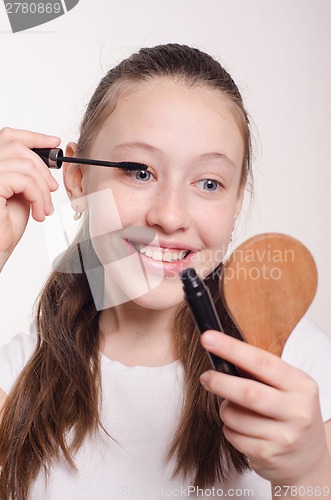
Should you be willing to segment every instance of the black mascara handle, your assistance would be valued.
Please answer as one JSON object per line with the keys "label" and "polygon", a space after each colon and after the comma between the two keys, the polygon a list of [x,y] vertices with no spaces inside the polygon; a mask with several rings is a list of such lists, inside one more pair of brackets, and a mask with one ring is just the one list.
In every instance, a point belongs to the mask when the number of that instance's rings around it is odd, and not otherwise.
{"label": "black mascara handle", "polygon": [[[206,287],[204,292],[197,298],[191,298],[190,302],[188,302],[189,307],[201,334],[207,330],[214,330],[224,332],[224,330],[221,324],[214,305],[209,291]],[[230,375],[239,376],[238,368],[232,363],[208,351],[208,355],[213,366],[216,370]],[[197,301],[199,303],[200,311],[196,306]],[[200,313],[201,309],[204,313]]]}
{"label": "black mascara handle", "polygon": [[[180,274],[183,284],[185,294],[185,298],[197,327],[201,335],[207,330],[216,330],[222,332],[224,332],[223,328],[216,310],[209,290],[202,280],[201,282],[194,268],[188,268],[183,271]],[[207,351],[209,358],[214,369],[227,374],[237,376],[241,376],[236,366],[230,362],[214,354]]]}
{"label": "black mascara handle", "polygon": [[47,166],[49,168],[51,168],[60,169],[63,163],[63,161],[58,157],[62,158],[63,156],[63,150],[59,148],[33,148],[32,151],[36,153],[44,162]]}

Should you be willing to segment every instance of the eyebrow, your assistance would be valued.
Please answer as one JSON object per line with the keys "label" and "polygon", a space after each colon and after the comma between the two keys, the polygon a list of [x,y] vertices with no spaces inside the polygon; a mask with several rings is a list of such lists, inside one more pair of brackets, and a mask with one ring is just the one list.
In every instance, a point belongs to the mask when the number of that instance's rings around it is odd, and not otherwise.
{"label": "eyebrow", "polygon": [[[124,149],[141,149],[153,153],[160,153],[161,151],[160,149],[147,143],[141,142],[129,142],[125,143],[119,144],[114,147],[114,151]],[[223,153],[215,152],[211,152],[207,153],[204,153],[196,158],[201,161],[216,160],[222,160],[226,164],[231,167],[235,168],[235,164],[228,156]]]}
{"label": "eyebrow", "polygon": [[122,143],[115,146],[114,150],[120,149],[124,149],[137,148],[145,150],[156,153],[159,153],[160,151],[159,149],[149,144],[142,142],[125,142],[127,143]]}

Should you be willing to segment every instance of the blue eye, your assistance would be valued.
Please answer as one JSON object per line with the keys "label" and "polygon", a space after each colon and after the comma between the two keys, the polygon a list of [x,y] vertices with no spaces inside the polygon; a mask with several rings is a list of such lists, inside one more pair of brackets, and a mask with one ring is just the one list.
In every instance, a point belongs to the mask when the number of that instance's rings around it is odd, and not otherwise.
{"label": "blue eye", "polygon": [[222,186],[220,182],[213,179],[208,179],[204,180],[198,181],[198,183],[203,183],[202,185],[204,190],[211,192],[214,192],[218,190]]}
{"label": "blue eye", "polygon": [[134,172],[133,173],[134,179],[138,181],[146,181],[150,180],[151,176],[151,173],[147,170],[139,170]]}

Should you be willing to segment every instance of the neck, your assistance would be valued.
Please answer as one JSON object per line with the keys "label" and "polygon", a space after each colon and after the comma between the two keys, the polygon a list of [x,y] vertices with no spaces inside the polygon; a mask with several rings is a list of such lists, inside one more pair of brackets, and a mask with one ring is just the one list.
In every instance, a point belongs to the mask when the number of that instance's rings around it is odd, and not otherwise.
{"label": "neck", "polygon": [[170,363],[176,359],[170,327],[170,323],[174,313],[175,313],[176,307],[164,310],[157,310],[147,309],[138,305],[133,302],[129,302],[109,309],[103,310],[100,315],[101,345],[101,350],[106,356],[115,361],[118,361],[128,366],[140,365],[145,366],[158,366]]}

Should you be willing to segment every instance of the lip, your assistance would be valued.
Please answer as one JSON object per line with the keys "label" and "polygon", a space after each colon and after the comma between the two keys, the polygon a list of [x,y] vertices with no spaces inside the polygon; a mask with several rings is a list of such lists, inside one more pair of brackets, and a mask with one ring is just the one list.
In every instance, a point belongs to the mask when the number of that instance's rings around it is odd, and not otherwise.
{"label": "lip", "polygon": [[[169,262],[161,261],[157,261],[139,252],[132,244],[126,240],[126,244],[130,247],[130,253],[136,252],[138,255],[146,270],[156,274],[175,278],[181,271],[190,266],[192,257],[196,255],[197,251],[191,250],[191,247],[183,246],[174,246],[176,247],[167,246],[169,243],[173,244],[175,242],[168,242],[167,245],[165,246],[163,246],[164,242],[160,242],[159,247],[170,249],[177,249],[190,250],[190,253],[183,259],[179,261]],[[145,242],[140,242],[136,241],[133,243],[138,243],[145,244]],[[151,245],[146,243],[146,246],[157,246],[155,245]]]}
{"label": "lip", "polygon": [[158,241],[158,245],[154,245],[149,241],[147,241],[143,239],[135,238],[132,242],[129,240],[125,240],[128,241],[132,246],[132,243],[136,243],[150,247],[160,248],[172,250],[188,250],[192,252],[197,252],[198,250],[197,248],[178,241],[169,241],[163,240],[158,238],[157,241]]}

